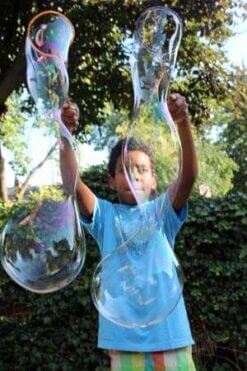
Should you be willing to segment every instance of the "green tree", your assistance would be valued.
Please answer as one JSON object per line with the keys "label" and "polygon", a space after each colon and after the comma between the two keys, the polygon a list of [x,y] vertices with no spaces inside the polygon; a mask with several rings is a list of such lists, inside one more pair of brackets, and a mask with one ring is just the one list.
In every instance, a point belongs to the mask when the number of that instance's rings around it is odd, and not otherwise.
{"label": "green tree", "polygon": [[246,104],[247,100],[247,70],[243,67],[237,69],[237,72],[231,78],[233,86],[237,86],[230,95],[225,104],[221,109],[218,118],[218,124],[224,128],[220,136],[220,141],[223,142],[225,149],[228,154],[238,165],[238,169],[235,169],[234,179],[233,181],[235,189],[245,192],[247,184],[246,174],[247,162],[247,132],[246,128],[247,122],[247,108]]}
{"label": "green tree", "polygon": [[[41,112],[40,114],[35,107],[30,108],[29,95],[26,90],[19,93],[13,92],[6,102],[7,110],[0,118],[0,190],[2,198],[5,202],[8,201],[8,193],[6,188],[5,169],[5,160],[2,152],[2,146],[11,152],[11,160],[9,164],[15,175],[17,185],[16,190],[16,196],[18,199],[22,198],[33,176],[44,164],[51,156],[55,147],[51,146],[47,151],[46,155],[33,165],[30,156],[31,152],[27,150],[28,145],[30,141],[30,135],[31,131],[37,128],[41,128],[43,135],[49,135],[50,131],[54,128],[44,116]],[[24,177],[24,181],[20,184],[20,178]]]}
{"label": "green tree", "polygon": [[3,156],[2,150],[2,146],[3,146],[11,151],[14,160],[12,163],[14,172],[15,170],[17,175],[22,175],[26,170],[28,159],[24,154],[25,144],[24,138],[25,124],[25,117],[23,113],[20,109],[20,106],[24,107],[25,102],[17,93],[13,93],[10,98],[8,98],[6,103],[7,109],[6,114],[1,116],[0,123],[0,136],[1,144],[0,161],[1,165],[0,170],[0,187],[1,195],[4,201],[8,201],[8,193],[6,188],[5,171],[5,160]]}
{"label": "green tree", "polygon": [[[70,92],[71,97],[75,99],[80,108],[81,114],[80,126],[78,132],[78,139],[85,142],[85,128],[89,125],[95,124],[100,127],[104,121],[104,107],[107,102],[112,102],[117,110],[124,108],[131,112],[133,97],[130,74],[127,59],[127,55],[123,42],[126,37],[130,37],[135,28],[135,20],[146,7],[152,5],[167,5],[179,13],[183,21],[184,33],[177,66],[177,77],[170,88],[178,90],[187,96],[194,124],[198,128],[203,128],[211,123],[212,104],[220,106],[229,93],[230,85],[228,76],[224,66],[226,59],[221,49],[222,43],[231,35],[230,26],[233,21],[233,15],[231,11],[236,5],[243,6],[244,2],[231,0],[202,2],[198,0],[191,2],[183,0],[158,1],[128,0],[120,2],[116,0],[108,1],[100,1],[90,0],[82,2],[78,0],[49,2],[49,1],[30,0],[23,2],[16,0],[11,2],[4,0],[1,7],[0,70],[0,114],[7,108],[7,97],[25,81],[25,61],[24,52],[25,34],[28,23],[34,15],[43,10],[52,9],[62,12],[69,17],[75,26],[76,32],[75,41],[71,47],[69,60]],[[0,161],[1,169],[4,161]]]}
{"label": "green tree", "polygon": [[[100,1],[90,0],[82,2],[78,0],[52,2],[48,1],[30,0],[23,2],[16,0],[11,1],[4,0],[1,5],[1,15],[0,82],[0,107],[3,111],[5,102],[10,93],[25,81],[24,54],[24,46],[26,27],[33,15],[43,10],[50,9],[58,10],[65,13],[72,21],[76,29],[75,41],[71,48],[69,62],[70,86],[70,94],[79,104],[82,118],[79,136],[83,139],[83,128],[88,124],[102,124],[101,115],[105,102],[112,100],[116,107],[132,107],[132,91],[129,72],[126,63],[126,54],[123,47],[124,38],[132,33],[135,26],[135,20],[146,7],[152,5],[167,5],[179,13],[184,23],[184,34],[179,56],[177,83],[173,86],[186,94],[191,105],[194,124],[198,126],[207,121],[210,113],[209,101],[212,96],[219,102],[227,93],[228,81],[223,64],[226,59],[221,49],[222,44],[231,34],[229,27],[232,22],[233,15],[230,11],[236,4],[235,0],[215,1],[211,0],[206,2],[199,0],[192,1],[178,0],[161,1],[125,0],[121,2],[116,0],[108,1]],[[239,6],[245,2],[238,1]]]}
{"label": "green tree", "polygon": [[[92,144],[96,144],[95,149],[110,148],[116,142],[117,138],[132,135],[145,141],[152,145],[156,156],[158,180],[159,189],[163,190],[174,178],[178,164],[179,152],[179,143],[174,141],[166,123],[154,118],[153,111],[145,107],[145,109],[140,111],[139,119],[135,121],[135,125],[131,128],[127,110],[122,109],[120,110],[114,110],[113,105],[107,104],[105,108],[105,124],[100,126],[100,130],[96,127],[90,126],[88,129],[88,136]],[[221,143],[214,143],[208,139],[201,138],[194,128],[193,133],[198,157],[199,169],[199,174],[194,189],[198,194],[200,185],[206,185],[209,189],[212,197],[222,196],[228,193],[233,187],[233,183],[234,171],[237,171],[238,167],[236,163],[227,153],[224,147]]]}
{"label": "green tree", "polygon": [[24,148],[25,150],[25,140],[26,126],[27,120],[32,119],[31,115],[23,110],[28,107],[27,99],[24,95],[14,92],[8,99],[6,103],[7,109],[6,113],[2,116],[0,120],[1,124],[0,129],[0,137],[4,146],[11,151],[14,159],[12,163],[10,163],[16,175],[23,175],[27,172],[28,159],[25,155]]}
{"label": "green tree", "polygon": [[207,140],[201,140],[194,135],[196,144],[196,148],[198,157],[199,171],[198,177],[194,188],[196,193],[200,190],[200,186],[205,185],[212,197],[220,197],[225,195],[233,188],[234,184],[233,185],[234,172],[238,170],[238,166],[236,163],[227,153],[222,145],[218,143],[213,143]]}

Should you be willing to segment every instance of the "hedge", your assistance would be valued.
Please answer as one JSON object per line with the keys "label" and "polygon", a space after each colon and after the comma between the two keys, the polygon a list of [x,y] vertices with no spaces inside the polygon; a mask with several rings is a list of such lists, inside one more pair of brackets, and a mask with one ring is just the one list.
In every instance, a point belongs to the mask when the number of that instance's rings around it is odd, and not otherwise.
{"label": "hedge", "polygon": [[[189,217],[176,241],[176,251],[183,267],[185,278],[184,294],[195,340],[194,355],[198,370],[244,370],[247,361],[245,357],[246,311],[244,307],[246,292],[245,236],[246,222],[246,195],[239,193],[232,193],[224,198],[212,200],[196,196],[189,201]],[[90,297],[90,280],[95,266],[100,259],[97,248],[91,237],[87,234],[87,256],[85,265],[79,277],[65,289],[55,293],[41,296],[24,290],[10,280],[4,271],[0,267],[0,370],[108,370],[109,366],[107,353],[97,348],[97,314]],[[98,196],[114,200],[115,196],[109,192],[106,182],[107,178],[105,168],[100,166],[89,169],[84,175],[85,180]],[[5,208],[1,205],[0,210],[1,226],[16,206]]]}

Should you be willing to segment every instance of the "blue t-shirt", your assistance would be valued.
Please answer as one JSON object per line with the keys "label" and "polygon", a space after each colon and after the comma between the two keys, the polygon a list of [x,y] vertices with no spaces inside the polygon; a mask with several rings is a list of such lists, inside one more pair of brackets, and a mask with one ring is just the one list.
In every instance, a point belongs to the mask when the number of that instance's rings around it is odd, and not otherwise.
{"label": "blue t-shirt", "polygon": [[[128,328],[118,325],[107,319],[100,314],[99,319],[98,348],[126,351],[137,351],[141,352],[158,351],[178,348],[194,344],[191,334],[190,328],[183,297],[181,296],[178,303],[173,311],[163,320],[156,324],[146,327],[140,327]],[[135,244],[135,229],[141,217],[139,207],[122,204],[114,204],[103,199],[95,198],[95,204],[92,219],[88,220],[81,215],[81,219],[84,225],[97,242],[100,250],[101,256],[104,257],[113,252],[122,243],[126,225],[126,230],[133,236],[132,240]],[[187,204],[177,214],[174,210],[169,199],[167,192],[155,200],[147,203],[151,209],[152,217],[154,214],[153,206],[159,210],[163,210],[161,224],[163,248],[164,250],[164,244],[168,244],[172,247],[174,247],[175,238],[183,223],[187,216]],[[133,229],[133,234],[130,233],[131,225]],[[122,225],[118,228],[119,220]]]}

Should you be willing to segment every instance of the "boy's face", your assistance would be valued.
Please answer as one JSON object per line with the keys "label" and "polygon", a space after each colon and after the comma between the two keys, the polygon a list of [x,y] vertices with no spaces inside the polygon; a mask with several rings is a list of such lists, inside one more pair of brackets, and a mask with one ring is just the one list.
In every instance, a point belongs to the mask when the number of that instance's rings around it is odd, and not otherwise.
{"label": "boy's face", "polygon": [[[131,180],[132,186],[138,198],[142,200],[147,200],[152,192],[156,189],[156,176],[153,172],[150,159],[148,155],[141,151],[135,150],[129,152],[128,156],[128,160],[129,164],[126,165],[126,168],[130,167],[131,171]],[[109,185],[111,189],[117,192],[120,202],[125,204],[136,205],[136,199],[131,190],[125,174],[122,162],[121,156],[119,156],[116,161],[115,176],[109,176]]]}

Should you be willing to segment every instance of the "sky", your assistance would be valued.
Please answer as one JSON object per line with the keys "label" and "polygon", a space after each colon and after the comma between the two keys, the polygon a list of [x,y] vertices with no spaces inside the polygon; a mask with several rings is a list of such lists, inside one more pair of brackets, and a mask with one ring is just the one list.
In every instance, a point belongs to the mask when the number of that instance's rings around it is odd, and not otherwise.
{"label": "sky", "polygon": [[[233,27],[234,35],[226,41],[223,48],[231,63],[237,66],[245,65],[247,69],[247,22],[240,22]],[[101,151],[94,151],[93,147],[86,144],[80,144],[78,149],[80,168],[83,169],[93,164],[94,165],[99,164],[107,160],[107,150]],[[33,179],[31,185],[49,184],[51,179],[56,181],[58,179],[57,174],[57,166],[54,161],[51,161],[46,163]],[[13,187],[14,183],[14,174],[7,162],[6,165],[6,176],[7,187]],[[36,152],[41,154],[47,146],[47,140],[43,139],[43,140],[35,141]],[[3,154],[6,159],[11,158],[11,154],[4,148]]]}
{"label": "sky", "polygon": [[234,33],[235,35],[228,40],[225,44],[224,49],[231,62],[235,65],[240,65],[244,64],[244,65],[247,69],[247,21],[237,24],[234,28]]}

